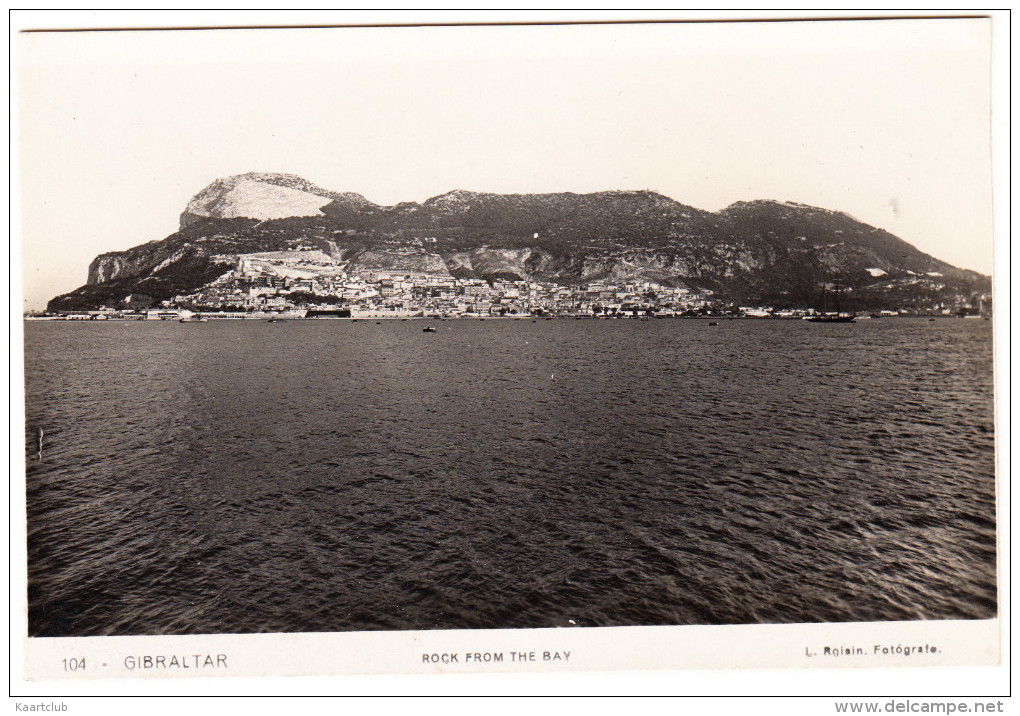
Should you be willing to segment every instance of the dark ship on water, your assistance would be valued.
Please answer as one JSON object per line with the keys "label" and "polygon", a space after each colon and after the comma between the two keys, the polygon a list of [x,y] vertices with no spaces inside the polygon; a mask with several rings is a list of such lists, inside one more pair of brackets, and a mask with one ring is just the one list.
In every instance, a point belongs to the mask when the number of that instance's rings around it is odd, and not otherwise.
{"label": "dark ship on water", "polygon": [[828,295],[829,297],[828,285],[823,283],[822,287],[823,301],[823,312],[805,318],[808,322],[831,323],[854,323],[856,316],[852,313],[847,313],[840,310],[839,299],[839,286],[834,284],[832,294],[835,311],[831,312],[828,311]]}

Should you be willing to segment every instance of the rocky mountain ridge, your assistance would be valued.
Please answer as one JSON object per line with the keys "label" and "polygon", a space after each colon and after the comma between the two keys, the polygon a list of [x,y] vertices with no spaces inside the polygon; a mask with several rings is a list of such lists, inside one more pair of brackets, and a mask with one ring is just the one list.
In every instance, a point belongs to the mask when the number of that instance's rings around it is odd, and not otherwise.
{"label": "rocky mountain ridge", "polygon": [[216,180],[191,199],[181,216],[180,225],[181,229],[208,218],[253,218],[261,220],[279,219],[295,216],[320,216],[322,207],[332,202],[341,202],[354,206],[373,205],[361,195],[354,193],[340,193],[326,190],[296,175],[276,173],[253,172]]}
{"label": "rocky mountain ridge", "polygon": [[598,281],[640,281],[710,290],[723,301],[747,304],[810,305],[823,282],[838,281],[861,307],[892,307],[896,302],[925,300],[990,290],[990,278],[937,260],[888,232],[866,224],[842,212],[795,203],[764,200],[736,203],[716,213],[697,209],[652,191],[607,191],[585,194],[499,194],[454,190],[420,202],[381,206],[353,192],[333,192],[291,174],[251,173],[216,180],[194,196],[181,215],[180,230],[163,239],[99,256],[90,265],[87,285],[50,301],[50,310],[73,310],[115,304],[128,295],[145,295],[159,301],[196,290],[231,269],[230,256],[256,252],[316,249],[347,264],[351,272],[366,274],[386,270],[494,280],[525,280],[573,285]]}

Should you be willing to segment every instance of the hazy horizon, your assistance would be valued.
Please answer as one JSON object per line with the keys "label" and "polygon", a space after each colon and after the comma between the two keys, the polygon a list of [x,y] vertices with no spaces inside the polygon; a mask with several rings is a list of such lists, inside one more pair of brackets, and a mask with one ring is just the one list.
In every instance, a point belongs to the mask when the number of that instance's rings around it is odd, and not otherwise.
{"label": "hazy horizon", "polygon": [[293,173],[329,190],[356,192],[381,205],[426,199],[456,189],[500,193],[531,193],[651,190],[709,212],[745,200],[791,201],[843,212],[890,232],[952,266],[992,273],[989,24],[988,19],[666,25],[607,25],[54,33],[20,35],[18,104],[24,307],[31,310],[83,284],[92,258],[173,234],[186,203],[213,180],[254,171]]}

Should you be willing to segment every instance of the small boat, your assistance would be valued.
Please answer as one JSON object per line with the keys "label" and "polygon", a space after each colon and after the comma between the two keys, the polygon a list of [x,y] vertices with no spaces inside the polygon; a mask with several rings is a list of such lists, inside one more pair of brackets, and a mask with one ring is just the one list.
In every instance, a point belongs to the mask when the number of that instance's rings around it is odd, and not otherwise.
{"label": "small boat", "polygon": [[719,325],[718,322],[713,321],[708,323],[709,326],[717,326]]}
{"label": "small boat", "polygon": [[806,317],[805,320],[811,322],[834,323],[854,323],[856,316],[852,314],[836,313],[837,314],[828,313]]}
{"label": "small boat", "polygon": [[828,299],[829,293],[827,283],[823,282],[822,286],[823,308],[823,313],[813,315],[805,317],[808,322],[829,323],[851,323],[855,322],[855,314],[842,312],[839,303],[839,296],[840,292],[838,284],[834,284],[832,293],[835,311],[831,313],[828,309]]}
{"label": "small boat", "polygon": [[427,326],[423,328],[423,332],[427,333],[436,332],[436,328],[429,326]]}
{"label": "small boat", "polygon": [[206,322],[208,319],[201,317],[188,317],[184,318],[179,318],[179,322],[183,323],[196,322]]}

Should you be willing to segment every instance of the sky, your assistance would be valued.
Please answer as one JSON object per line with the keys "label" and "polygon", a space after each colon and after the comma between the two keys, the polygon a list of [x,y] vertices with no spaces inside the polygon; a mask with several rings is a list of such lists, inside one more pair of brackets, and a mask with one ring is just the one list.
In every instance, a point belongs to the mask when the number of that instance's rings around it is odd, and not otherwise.
{"label": "sky", "polygon": [[842,211],[889,231],[942,260],[988,274],[992,269],[990,130],[990,22],[979,19],[948,20],[463,27],[23,33],[18,37],[15,92],[17,224],[27,311],[85,283],[88,265],[96,255],[160,239],[174,232],[188,199],[217,178],[258,170],[297,174],[327,189],[357,192],[380,204],[422,200],[455,189],[513,193],[650,189],[708,211],[749,199],[789,200]]}

